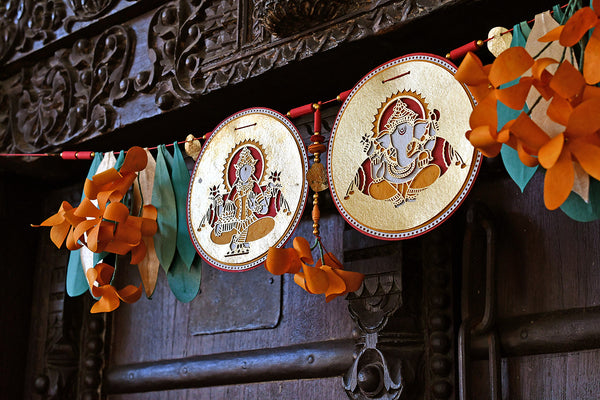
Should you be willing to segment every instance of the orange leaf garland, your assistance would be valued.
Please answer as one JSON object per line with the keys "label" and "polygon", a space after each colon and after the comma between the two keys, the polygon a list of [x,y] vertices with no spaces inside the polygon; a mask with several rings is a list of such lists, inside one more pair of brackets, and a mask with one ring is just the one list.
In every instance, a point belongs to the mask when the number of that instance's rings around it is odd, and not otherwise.
{"label": "orange leaf garland", "polygon": [[[79,248],[84,245],[93,252],[99,253],[104,251],[121,255],[131,253],[131,263],[135,264],[144,260],[148,247],[146,243],[157,230],[157,209],[151,205],[144,205],[140,216],[130,215],[130,209],[120,201],[129,190],[139,171],[146,167],[147,161],[147,152],[139,147],[133,147],[128,151],[120,171],[113,168],[101,172],[86,180],[84,187],[84,197],[78,207],[74,208],[67,202],[63,202],[58,212],[38,226],[51,226],[51,239],[59,248],[66,239],[66,247],[71,250]],[[117,308],[121,301],[130,303],[138,300],[141,295],[141,288],[129,285],[119,291],[109,284],[115,269],[105,263],[100,263],[86,272],[92,294],[100,299],[92,308],[91,312],[108,312]]]}

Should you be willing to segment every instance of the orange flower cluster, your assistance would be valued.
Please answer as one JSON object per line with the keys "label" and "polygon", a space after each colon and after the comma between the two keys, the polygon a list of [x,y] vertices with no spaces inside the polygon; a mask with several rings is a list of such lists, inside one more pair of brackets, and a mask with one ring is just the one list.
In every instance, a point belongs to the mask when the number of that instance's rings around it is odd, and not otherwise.
{"label": "orange flower cluster", "polygon": [[308,292],[314,294],[326,294],[326,303],[339,296],[358,290],[364,278],[364,274],[344,270],[342,265],[333,254],[327,253],[312,266],[314,262],[308,241],[302,237],[296,237],[293,241],[293,248],[269,248],[265,264],[266,270],[275,275],[281,275],[285,273],[294,273],[294,282]]}
{"label": "orange flower cluster", "polygon": [[[128,303],[134,303],[140,299],[142,291],[141,284],[138,288],[132,285],[128,285],[122,289],[118,290],[110,284],[114,273],[115,268],[105,263],[98,263],[95,267],[88,270],[86,274],[91,289],[92,295],[100,299],[92,306],[90,313],[110,312],[119,307],[121,301]],[[98,286],[94,285],[98,282]]]}
{"label": "orange flower cluster", "polygon": [[[136,264],[144,259],[147,249],[142,237],[151,237],[157,232],[157,209],[150,204],[143,207],[141,216],[133,216],[126,205],[121,202],[137,176],[137,173],[145,168],[147,163],[147,154],[141,147],[133,147],[127,153],[123,164],[119,171],[113,168],[95,175],[91,180],[87,178],[84,188],[85,196],[78,207],[74,208],[64,200],[58,212],[37,226],[51,226],[50,238],[59,249],[66,240],[66,247],[70,250],[75,250],[85,246],[95,253],[106,252],[124,255],[131,253],[131,264]],[[128,287],[121,292],[112,287],[106,279],[107,266],[101,266],[87,271],[87,276],[93,295],[104,299],[95,304],[92,312],[113,311],[119,304],[117,297],[130,303],[132,298],[139,299],[138,292]],[[101,286],[96,288],[93,284],[96,280]]]}
{"label": "orange flower cluster", "polygon": [[[550,58],[535,59],[522,47],[513,47],[500,54],[492,64],[484,66],[472,52],[467,55],[456,72],[456,79],[468,86],[478,103],[470,117],[471,130],[465,134],[475,147],[488,157],[494,157],[500,152],[501,146],[505,144],[517,150],[521,161],[528,166],[542,165],[546,170],[544,186],[544,201],[548,209],[556,209],[568,198],[575,181],[575,168],[580,167],[591,177],[600,181],[600,88],[595,86],[600,80],[600,29],[595,29],[585,49],[583,74],[566,60],[560,61]],[[536,88],[543,100],[550,102],[544,117],[564,127],[561,133],[551,135],[538,126],[540,122],[533,120],[528,113],[523,112],[515,119],[508,122],[502,127],[497,126],[497,101],[515,110],[522,110],[531,89]],[[600,26],[600,18],[591,8],[587,7],[577,11],[566,23],[545,35],[540,41],[551,41],[558,40],[561,45],[572,46],[578,42],[589,29]],[[595,10],[600,10],[600,0],[594,0]],[[518,79],[516,84],[506,87],[502,86]],[[549,67],[558,65],[554,73],[550,72]],[[532,111],[535,103],[529,106]]]}

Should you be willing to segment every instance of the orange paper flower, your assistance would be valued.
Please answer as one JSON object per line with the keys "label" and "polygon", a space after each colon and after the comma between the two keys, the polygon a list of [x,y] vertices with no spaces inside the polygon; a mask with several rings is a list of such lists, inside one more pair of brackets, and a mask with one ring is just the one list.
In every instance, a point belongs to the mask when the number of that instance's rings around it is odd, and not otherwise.
{"label": "orange paper flower", "polygon": [[[562,26],[545,35],[540,41],[559,41],[562,46],[570,47],[578,43],[590,29],[595,29],[585,49],[583,74],[566,60],[560,61],[549,58],[534,59],[522,47],[513,47],[501,53],[493,64],[484,66],[476,56],[469,53],[461,64],[456,74],[456,78],[467,85],[479,103],[474,109],[470,118],[471,130],[465,134],[475,147],[488,157],[497,156],[503,143],[516,149],[522,163],[530,167],[540,164],[546,169],[544,192],[545,206],[550,209],[557,209],[568,197],[576,180],[581,184],[582,180],[589,178],[583,173],[600,180],[600,88],[592,86],[600,80],[600,0],[594,0],[595,11],[588,7],[579,10]],[[521,110],[533,86],[539,93],[540,99],[529,105],[529,114],[521,113],[518,118],[508,121],[497,133],[497,103],[501,102],[512,109]],[[543,122],[534,120],[529,115],[543,98],[547,103],[544,118],[548,118],[560,128],[550,134],[542,129]],[[499,88],[503,84],[518,79],[518,83],[506,88]],[[561,124],[565,129],[560,132]]]}
{"label": "orange paper flower", "polygon": [[[156,221],[157,211],[155,207],[151,205],[144,206],[140,217],[130,215],[127,206],[120,202],[131,186],[138,172],[146,167],[147,157],[145,150],[138,147],[133,147],[128,151],[120,171],[113,168],[95,175],[91,180],[87,178],[84,189],[85,196],[78,207],[74,208],[64,201],[58,213],[47,219],[39,226],[52,226],[51,235],[54,244],[59,248],[67,238],[66,247],[70,250],[75,250],[85,245],[93,252],[98,253],[104,251],[121,255],[131,252],[131,263],[136,264],[141,261],[146,253],[146,246],[141,237],[150,237],[156,233],[157,227]],[[92,200],[96,201],[96,206]]]}
{"label": "orange paper flower", "polygon": [[[455,74],[455,78],[468,86],[478,103],[471,114],[470,121],[471,130],[466,133],[467,138],[486,156],[494,158],[500,151],[502,144],[510,139],[507,133],[502,134],[497,131],[497,100],[514,109],[522,109],[533,81],[531,77],[521,78],[517,84],[502,89],[499,87],[518,78],[535,64],[533,58],[521,47],[513,47],[500,54],[493,64],[484,67],[480,60],[472,53],[468,53]],[[501,132],[507,128],[503,127]]]}
{"label": "orange paper flower", "polygon": [[312,266],[314,262],[308,241],[302,237],[296,237],[293,241],[293,248],[282,249],[271,247],[268,251],[265,266],[268,271],[275,275],[281,275],[285,273],[294,273],[294,282],[308,292],[314,294],[326,294],[326,303],[339,296],[358,290],[364,278],[363,274],[344,270],[342,265],[333,254],[327,253]]}
{"label": "orange paper flower", "polygon": [[[553,113],[556,122],[563,123],[566,127],[563,133],[551,138],[532,121],[529,117],[522,113],[511,127],[513,133],[527,142],[538,156],[540,164],[547,169],[544,185],[544,199],[546,207],[551,210],[559,207],[567,198],[573,187],[575,176],[573,162],[577,163],[593,178],[600,180],[600,139],[597,134],[600,129],[600,97],[594,97],[583,102],[571,109],[568,103],[556,107],[561,109]],[[563,102],[557,98],[553,101]]]}
{"label": "orange paper flower", "polygon": [[593,8],[588,7],[584,7],[576,11],[569,19],[564,26],[560,26],[554,29],[538,40],[542,42],[549,42],[558,40],[561,45],[565,47],[571,47],[577,44],[589,31],[593,29],[584,51],[583,75],[587,84],[594,85],[600,82],[600,28],[600,0],[594,0],[592,4]]}
{"label": "orange paper flower", "polygon": [[98,263],[95,267],[88,270],[86,274],[91,291],[93,296],[100,298],[91,308],[91,313],[110,312],[119,307],[121,301],[128,303],[134,303],[140,299],[142,291],[141,284],[138,288],[132,285],[126,285],[123,289],[118,290],[110,284],[114,273],[115,268],[105,263]]}

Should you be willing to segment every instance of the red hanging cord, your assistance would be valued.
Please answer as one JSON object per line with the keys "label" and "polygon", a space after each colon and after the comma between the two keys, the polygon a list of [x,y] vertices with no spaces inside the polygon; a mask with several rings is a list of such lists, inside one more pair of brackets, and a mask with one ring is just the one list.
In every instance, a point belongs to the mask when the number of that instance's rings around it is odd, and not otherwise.
{"label": "red hanging cord", "polygon": [[[455,61],[463,57],[470,51],[476,51],[489,41],[495,38],[495,36],[482,40],[475,40],[457,48],[453,50],[446,54],[446,58]],[[501,36],[514,31],[514,27],[503,32],[497,36]],[[529,24],[535,21],[535,18],[534,18],[526,22]],[[569,4],[565,4],[560,7],[562,9],[566,8]],[[554,10],[549,12],[553,15]]]}

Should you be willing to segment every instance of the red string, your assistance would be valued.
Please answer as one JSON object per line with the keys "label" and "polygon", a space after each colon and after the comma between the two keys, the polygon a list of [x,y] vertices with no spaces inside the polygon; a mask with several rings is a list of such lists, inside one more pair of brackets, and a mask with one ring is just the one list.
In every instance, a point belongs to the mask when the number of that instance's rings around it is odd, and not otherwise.
{"label": "red string", "polygon": [[[87,158],[79,158],[74,155],[76,153],[81,153],[80,155],[88,154],[92,154],[95,152],[85,151],[64,151],[65,154],[59,153],[58,154],[52,153],[0,153],[0,157],[58,157],[64,159],[72,160],[77,159],[89,159]],[[201,137],[193,137],[195,139],[178,141],[177,144],[182,144],[196,140],[203,140],[207,138],[208,134]],[[152,147],[148,147],[148,150],[156,150],[160,146],[154,146]],[[174,146],[175,143],[169,143],[164,146],[168,147]],[[117,155],[121,152],[117,151],[114,151],[113,154]]]}
{"label": "red string", "polygon": [[[514,31],[514,27],[512,28],[499,34],[499,36],[502,36],[508,33],[510,33]],[[493,36],[482,41],[485,43],[495,38],[497,36]],[[535,22],[535,18],[532,19],[526,22],[529,24]],[[563,9],[567,7],[568,5],[569,4],[565,4],[559,7],[562,9]],[[555,12],[552,10],[549,12],[552,14]]]}
{"label": "red string", "polygon": [[[491,37],[484,40],[475,40],[451,51],[445,56],[449,59],[454,60],[464,57],[468,51],[475,51],[479,49],[483,44],[488,42],[498,36],[502,36],[506,34],[514,31],[514,27],[506,31],[499,34]],[[566,8],[569,4],[565,4],[559,7],[562,9]],[[527,21],[528,24],[534,22],[536,18]],[[552,14],[555,12],[551,10],[550,13]]]}
{"label": "red string", "polygon": [[29,156],[36,157],[53,156],[53,154],[43,153],[29,153],[25,154],[21,153],[0,153],[0,156],[7,157],[20,157]]}

